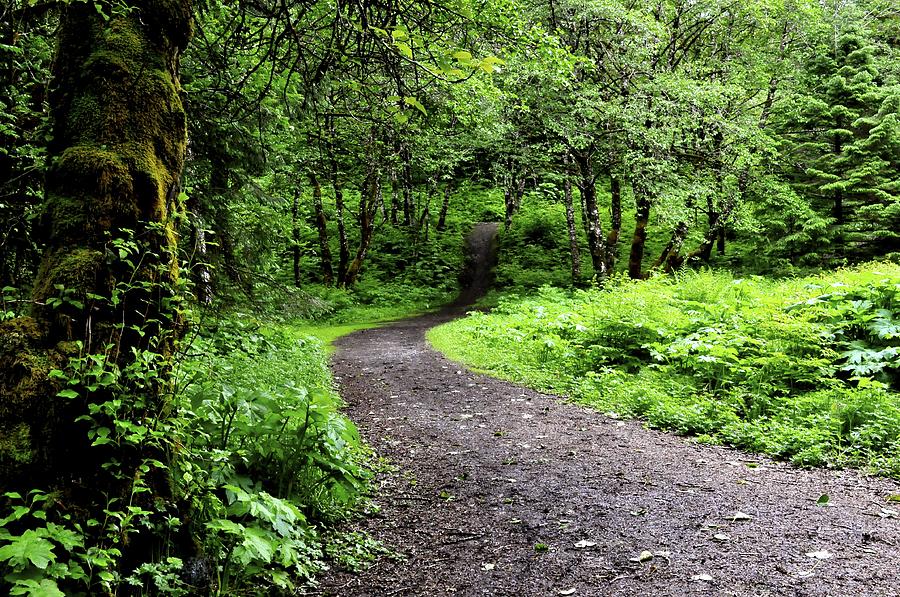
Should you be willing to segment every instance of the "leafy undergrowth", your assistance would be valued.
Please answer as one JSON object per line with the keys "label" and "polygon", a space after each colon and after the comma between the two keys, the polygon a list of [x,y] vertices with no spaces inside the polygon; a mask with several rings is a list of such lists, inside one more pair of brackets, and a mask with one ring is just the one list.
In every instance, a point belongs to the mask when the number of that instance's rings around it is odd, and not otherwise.
{"label": "leafy undergrowth", "polygon": [[[56,496],[36,489],[26,493],[6,492],[0,505],[0,585],[14,595],[157,594],[188,595],[295,594],[299,586],[315,584],[315,576],[331,564],[354,569],[364,567],[386,550],[366,534],[345,531],[343,524],[372,506],[366,496],[374,460],[351,421],[340,413],[341,400],[333,388],[325,342],[366,325],[309,328],[235,313],[197,329],[196,335],[184,343],[185,353],[175,369],[171,417],[135,421],[131,411],[141,397],[126,393],[124,380],[157,380],[149,374],[160,355],[146,352],[124,373],[103,367],[102,359],[86,360],[89,369],[72,369],[67,375],[74,382],[114,388],[111,399],[96,408],[103,416],[90,431],[95,446],[114,444],[142,446],[149,443],[178,451],[170,464],[147,459],[134,483],[134,496],[151,491],[141,480],[156,468],[170,468],[178,510],[145,508],[108,499],[103,516],[85,521],[57,507]],[[149,553],[136,569],[123,566],[123,539],[142,528],[175,544],[173,537],[189,537],[192,547]],[[67,388],[60,397],[78,392]]]}
{"label": "leafy undergrowth", "polygon": [[880,262],[815,277],[783,281],[754,278],[737,279],[722,272],[691,272],[639,282],[615,279],[602,290],[568,292],[544,287],[533,298],[506,297],[491,314],[475,313],[430,331],[431,343],[450,357],[485,372],[544,390],[568,395],[599,410],[642,419],[659,428],[697,436],[699,441],[724,444],[785,458],[801,466],[862,466],[884,475],[900,476],[900,267]]}
{"label": "leafy undergrowth", "polygon": [[357,568],[372,560],[383,549],[366,535],[341,533],[338,525],[370,505],[364,496],[373,456],[360,441],[355,425],[339,412],[341,404],[328,370],[326,342],[366,325],[310,328],[286,324],[258,323],[245,316],[234,316],[214,326],[194,341],[192,349],[197,356],[184,365],[187,451],[191,454],[181,473],[185,492],[194,499],[194,511],[204,527],[196,530],[217,571],[215,587],[219,594],[231,594],[245,590],[291,591],[298,582],[314,582],[315,575],[327,567],[326,561]]}

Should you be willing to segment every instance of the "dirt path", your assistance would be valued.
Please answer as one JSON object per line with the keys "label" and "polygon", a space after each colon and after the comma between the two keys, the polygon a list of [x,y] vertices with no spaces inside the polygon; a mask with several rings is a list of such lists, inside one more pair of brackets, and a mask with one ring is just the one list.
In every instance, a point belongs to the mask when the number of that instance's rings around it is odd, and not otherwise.
{"label": "dirt path", "polygon": [[[851,472],[805,471],[732,450],[697,445],[686,439],[643,429],[639,423],[621,421],[500,381],[470,373],[426,347],[424,331],[451,316],[428,316],[342,338],[332,364],[350,413],[366,439],[398,469],[379,478],[381,515],[363,522],[365,528],[406,559],[385,559],[361,574],[337,573],[323,580],[322,595],[508,595],[512,596],[593,595],[870,596],[900,596],[900,505],[887,502],[888,494],[900,494],[900,484]],[[822,493],[831,496],[827,508],[815,503]]]}

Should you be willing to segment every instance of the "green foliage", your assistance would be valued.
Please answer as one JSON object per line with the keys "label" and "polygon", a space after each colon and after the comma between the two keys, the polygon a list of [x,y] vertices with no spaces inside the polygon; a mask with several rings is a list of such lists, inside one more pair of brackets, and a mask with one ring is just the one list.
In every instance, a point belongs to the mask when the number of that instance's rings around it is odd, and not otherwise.
{"label": "green foliage", "polygon": [[17,14],[20,0],[10,0],[0,14],[0,86],[4,91],[0,104],[0,223],[0,286],[27,286],[35,270],[42,240],[33,225],[38,221],[42,197],[43,169],[46,158],[46,144],[50,137],[45,99],[45,88],[53,56],[53,34],[55,23],[45,10],[37,10],[34,15]]}
{"label": "green foliage", "polygon": [[725,273],[702,272],[641,282],[613,281],[603,290],[568,292],[543,287],[535,297],[502,299],[491,314],[476,313],[432,331],[429,339],[449,356],[506,378],[569,395],[601,410],[645,419],[652,425],[712,441],[784,457],[802,465],[868,465],[882,473],[896,475],[900,467],[900,407],[897,401],[898,377],[897,293],[900,288],[900,267],[877,262],[863,267],[810,278],[776,282],[759,278],[737,279]]}
{"label": "green foliage", "polygon": [[[257,582],[285,591],[322,569],[325,545],[320,525],[342,521],[360,507],[368,473],[363,465],[367,455],[351,422],[337,412],[341,402],[332,389],[323,346],[311,337],[300,337],[290,326],[253,323],[245,315],[218,323],[195,341],[193,348],[204,357],[184,364],[183,371],[187,378],[184,442],[192,458],[181,462],[184,493],[193,499],[203,525],[194,529],[219,567],[218,584],[222,595]],[[349,549],[364,549],[348,538]]]}
{"label": "green foliage", "polygon": [[[248,589],[289,592],[324,568],[326,537],[320,529],[346,519],[365,504],[367,454],[352,423],[339,413],[340,399],[333,390],[322,344],[283,324],[261,325],[244,314],[206,328],[183,349],[196,356],[182,361],[173,376],[159,350],[131,348],[128,360],[115,360],[115,343],[100,353],[85,352],[83,342],[72,342],[75,353],[64,368],[50,371],[61,403],[86,403],[86,412],[75,421],[87,438],[89,452],[107,455],[102,467],[112,486],[124,486],[124,496],[112,491],[100,497],[102,515],[87,519],[54,506],[61,497],[34,489],[26,498],[14,493],[6,494],[0,524],[0,584],[13,594],[44,595],[127,591],[180,595],[198,591],[231,594]],[[334,530],[327,535],[329,557],[363,561],[378,547],[366,536],[346,536]],[[144,554],[132,569],[123,569],[123,546],[148,532],[161,538],[159,550]],[[174,544],[188,533],[201,550],[195,558],[214,578],[195,577]],[[190,505],[189,512],[179,512],[160,497],[160,478],[171,478],[179,504]],[[95,295],[87,297],[94,305],[112,305],[129,290],[115,287],[112,300]],[[56,309],[71,308],[74,294],[58,288]],[[135,253],[120,242],[125,261]],[[159,406],[161,389],[167,406]],[[148,328],[134,329],[141,338]],[[179,304],[168,296],[169,307]]]}
{"label": "green foliage", "polygon": [[523,201],[521,210],[516,216],[510,229],[500,234],[499,261],[496,271],[496,282],[499,287],[526,289],[535,289],[545,285],[563,287],[572,285],[567,232],[564,205],[557,203],[548,203],[541,195],[527,194]]}

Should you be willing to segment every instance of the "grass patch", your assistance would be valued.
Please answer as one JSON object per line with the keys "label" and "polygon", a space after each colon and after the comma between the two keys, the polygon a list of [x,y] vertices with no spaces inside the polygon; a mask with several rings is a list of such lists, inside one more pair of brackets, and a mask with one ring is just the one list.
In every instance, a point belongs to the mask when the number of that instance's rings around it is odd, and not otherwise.
{"label": "grass patch", "polygon": [[357,331],[382,326],[386,321],[380,321],[346,324],[337,324],[333,325],[325,324],[305,324],[293,326],[290,329],[292,335],[297,338],[310,337],[317,339],[321,343],[326,354],[331,354],[336,350],[332,343],[339,338]]}
{"label": "grass patch", "polygon": [[476,313],[432,330],[428,337],[434,347],[456,360],[496,376],[544,390],[568,395],[599,410],[642,419],[659,428],[786,459],[803,466],[866,466],[882,475],[900,476],[900,266],[878,263],[818,276],[778,281],[757,277],[740,279],[721,272],[692,272],[640,282],[617,279],[602,290],[568,292],[544,287],[532,297],[501,298],[492,314]]}

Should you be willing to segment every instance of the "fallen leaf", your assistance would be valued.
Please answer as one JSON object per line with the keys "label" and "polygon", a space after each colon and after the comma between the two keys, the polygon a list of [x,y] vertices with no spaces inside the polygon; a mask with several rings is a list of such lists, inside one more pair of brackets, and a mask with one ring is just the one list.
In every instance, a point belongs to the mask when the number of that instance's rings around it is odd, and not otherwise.
{"label": "fallen leaf", "polygon": [[819,560],[823,560],[831,558],[833,554],[832,554],[825,549],[806,553],[805,555]]}
{"label": "fallen leaf", "polygon": [[736,511],[734,514],[727,517],[734,521],[748,521],[753,519],[752,516],[741,511]]}
{"label": "fallen leaf", "polygon": [[891,494],[886,497],[886,498],[888,502],[900,502],[900,494]]}
{"label": "fallen leaf", "polygon": [[822,494],[817,500],[816,504],[822,506],[826,506],[830,503],[830,498],[828,494]]}
{"label": "fallen leaf", "polygon": [[713,580],[713,578],[711,575],[704,573],[696,575],[695,575],[691,577],[692,582],[693,581],[700,581],[709,582]]}
{"label": "fallen leaf", "polygon": [[640,563],[652,560],[654,556],[652,552],[647,550],[645,550],[639,553],[636,557],[630,558],[630,561]]}
{"label": "fallen leaf", "polygon": [[494,569],[495,568],[495,564],[491,563],[483,563],[480,568],[484,571],[490,571]]}
{"label": "fallen leaf", "polygon": [[576,592],[576,588],[572,588],[568,589],[562,589],[557,591],[558,595],[566,596],[575,594]]}
{"label": "fallen leaf", "polygon": [[580,540],[573,545],[577,548],[582,548],[593,547],[597,545],[596,542],[591,541],[587,540]]}

